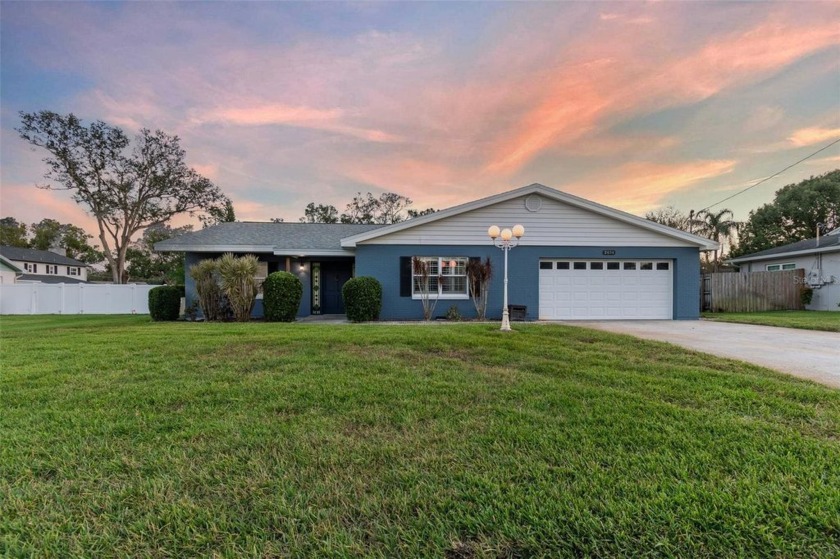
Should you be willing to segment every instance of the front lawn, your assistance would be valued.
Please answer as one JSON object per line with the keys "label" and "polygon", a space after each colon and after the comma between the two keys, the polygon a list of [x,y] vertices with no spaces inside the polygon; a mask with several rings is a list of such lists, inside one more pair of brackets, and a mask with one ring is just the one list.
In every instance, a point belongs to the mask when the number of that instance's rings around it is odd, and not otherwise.
{"label": "front lawn", "polygon": [[150,323],[147,317],[2,317],[0,383],[0,555],[51,557],[240,557],[838,557],[840,549],[840,391],[747,365],[630,337],[560,325],[517,324],[507,336],[486,324],[379,325]]}
{"label": "front lawn", "polygon": [[840,312],[826,311],[771,311],[767,312],[737,313],[703,313],[704,318],[717,321],[742,323],[814,330],[819,330],[835,332],[840,332]]}

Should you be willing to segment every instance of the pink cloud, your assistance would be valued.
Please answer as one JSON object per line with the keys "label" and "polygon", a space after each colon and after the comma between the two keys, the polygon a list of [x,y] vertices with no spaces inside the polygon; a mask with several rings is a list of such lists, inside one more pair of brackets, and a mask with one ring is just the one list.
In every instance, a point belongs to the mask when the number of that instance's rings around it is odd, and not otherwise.
{"label": "pink cloud", "polygon": [[797,130],[787,139],[795,146],[805,146],[829,141],[840,138],[840,128],[827,129],[829,128],[810,127]]}
{"label": "pink cloud", "polygon": [[[666,196],[689,188],[704,181],[731,173],[734,169],[737,162],[733,160],[711,160],[668,163],[632,162],[598,174],[597,180],[593,180],[561,186],[562,189],[629,212],[639,214],[659,205]],[[596,182],[600,187],[595,195],[590,188]]]}
{"label": "pink cloud", "polygon": [[16,184],[8,184],[4,183],[2,187],[2,211],[3,216],[9,215],[28,224],[36,223],[46,218],[51,218],[63,223],[69,223],[83,228],[96,237],[95,243],[100,244],[98,240],[98,226],[95,218],[87,214],[82,206],[75,203],[67,191],[49,190],[38,188],[34,185]]}

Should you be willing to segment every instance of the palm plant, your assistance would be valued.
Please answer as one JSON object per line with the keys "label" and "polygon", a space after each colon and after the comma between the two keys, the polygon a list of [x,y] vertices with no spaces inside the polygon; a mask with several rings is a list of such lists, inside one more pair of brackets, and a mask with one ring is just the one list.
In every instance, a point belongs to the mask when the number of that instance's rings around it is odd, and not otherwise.
{"label": "palm plant", "polygon": [[694,215],[698,219],[699,229],[699,233],[721,244],[720,254],[717,248],[714,252],[714,270],[717,271],[724,251],[725,244],[731,241],[737,230],[740,223],[732,219],[734,215],[732,211],[728,209],[723,209],[717,212],[706,210],[702,210]]}
{"label": "palm plant", "polygon": [[217,261],[210,259],[205,259],[190,267],[189,273],[195,284],[201,310],[205,320],[210,321],[222,319],[223,294],[219,284],[218,271],[218,265]]}
{"label": "palm plant", "polygon": [[218,266],[222,290],[227,296],[235,319],[242,322],[249,321],[260,286],[255,277],[259,268],[259,259],[252,255],[237,257],[230,253],[225,253],[218,261]]}

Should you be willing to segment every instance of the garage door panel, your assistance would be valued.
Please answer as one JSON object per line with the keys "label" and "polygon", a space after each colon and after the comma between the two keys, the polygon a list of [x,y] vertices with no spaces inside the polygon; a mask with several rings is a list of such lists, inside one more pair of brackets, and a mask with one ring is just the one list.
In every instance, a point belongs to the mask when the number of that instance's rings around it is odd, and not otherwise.
{"label": "garage door panel", "polygon": [[539,294],[540,308],[539,315],[541,319],[671,319],[673,315],[673,267],[670,261],[642,260],[619,261],[611,260],[562,260],[566,264],[556,265],[557,261],[543,260],[552,262],[551,267],[539,271]]}

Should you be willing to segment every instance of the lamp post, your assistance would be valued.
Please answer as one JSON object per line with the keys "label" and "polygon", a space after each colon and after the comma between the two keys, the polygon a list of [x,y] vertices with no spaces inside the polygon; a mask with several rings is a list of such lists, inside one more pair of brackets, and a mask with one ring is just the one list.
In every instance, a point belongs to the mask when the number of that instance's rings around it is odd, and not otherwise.
{"label": "lamp post", "polygon": [[509,318],[508,303],[508,251],[518,245],[519,240],[524,234],[524,226],[517,224],[512,229],[508,228],[502,229],[495,225],[489,227],[488,234],[495,246],[501,249],[504,253],[504,285],[503,308],[501,331],[511,331]]}

